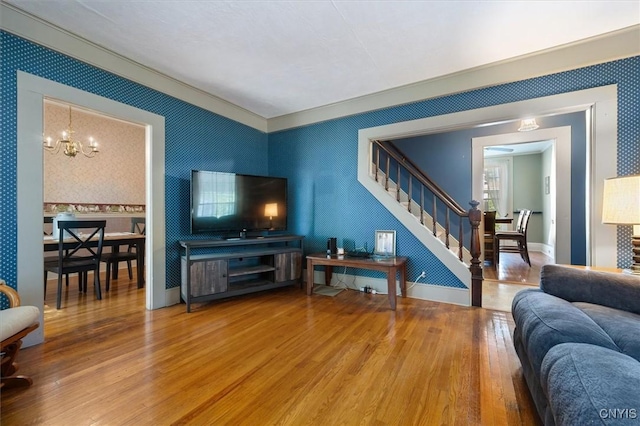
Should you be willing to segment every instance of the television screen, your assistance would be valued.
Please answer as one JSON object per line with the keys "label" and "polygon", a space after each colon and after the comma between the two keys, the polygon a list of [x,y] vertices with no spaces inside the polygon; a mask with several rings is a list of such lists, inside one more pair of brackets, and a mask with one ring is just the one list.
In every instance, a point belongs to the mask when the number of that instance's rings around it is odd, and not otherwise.
{"label": "television screen", "polygon": [[191,233],[210,232],[255,231],[287,230],[287,180],[283,178],[246,175],[230,173],[191,170]]}

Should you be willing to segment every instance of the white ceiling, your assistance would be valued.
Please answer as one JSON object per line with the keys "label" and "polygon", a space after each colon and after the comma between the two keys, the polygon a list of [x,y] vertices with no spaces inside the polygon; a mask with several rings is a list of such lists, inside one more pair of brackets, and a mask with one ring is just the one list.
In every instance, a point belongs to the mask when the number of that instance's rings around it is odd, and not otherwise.
{"label": "white ceiling", "polygon": [[223,1],[25,0],[0,0],[130,59],[268,119],[323,106],[521,56],[635,25],[640,23],[640,1],[347,1],[329,0],[307,1]]}

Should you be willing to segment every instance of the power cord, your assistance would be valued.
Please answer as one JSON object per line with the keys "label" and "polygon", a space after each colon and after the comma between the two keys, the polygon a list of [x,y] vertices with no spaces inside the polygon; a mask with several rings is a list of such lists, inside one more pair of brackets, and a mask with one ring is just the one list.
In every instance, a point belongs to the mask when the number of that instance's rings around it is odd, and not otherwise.
{"label": "power cord", "polygon": [[339,288],[347,290],[357,290],[357,288],[355,285],[355,275],[351,284],[351,286],[344,280],[346,277],[347,266],[345,266],[341,277],[338,276],[337,280],[336,285],[334,285],[335,288]]}
{"label": "power cord", "polygon": [[[388,293],[378,291],[369,286],[364,286],[366,287],[360,287],[359,289],[360,291],[365,293],[376,294],[387,295]],[[418,282],[421,279],[426,277],[426,273],[427,272],[423,271],[421,273],[413,282],[408,288],[407,286],[407,291],[414,287]]]}

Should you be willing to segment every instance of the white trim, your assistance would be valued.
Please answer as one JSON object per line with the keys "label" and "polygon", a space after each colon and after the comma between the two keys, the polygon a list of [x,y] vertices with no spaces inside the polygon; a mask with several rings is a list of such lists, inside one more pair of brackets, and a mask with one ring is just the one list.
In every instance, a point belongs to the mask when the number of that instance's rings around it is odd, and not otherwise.
{"label": "white trim", "polygon": [[[17,71],[17,119],[18,123],[17,146],[17,218],[18,226],[17,269],[18,285],[23,303],[36,306],[43,310],[43,268],[34,267],[33,258],[43,259],[42,228],[33,224],[42,222],[43,191],[42,187],[43,175],[42,163],[43,105],[44,97],[51,97],[128,121],[146,125],[146,204],[147,208],[146,275],[146,309],[156,309],[165,306],[166,273],[165,268],[166,245],[165,240],[165,181],[164,177],[165,163],[165,128],[164,117],[105,98],[26,73]],[[43,342],[44,318],[41,318],[41,327],[25,339],[25,345]]]}
{"label": "white trim", "polygon": [[78,37],[5,3],[0,3],[0,28],[13,34],[70,56],[202,108],[264,132],[274,132],[347,116],[436,97],[555,73],[563,71],[640,55],[640,24],[616,31],[535,53],[384,91],[304,111],[267,119],[233,104],[155,71]]}
{"label": "white trim", "polygon": [[189,103],[254,128],[263,132],[267,132],[267,120],[260,116],[225,100],[207,93],[201,90],[151,69],[77,36],[5,3],[0,3],[0,27],[6,31],[89,64]]}
{"label": "white trim", "polygon": [[181,287],[172,287],[174,288],[166,289],[165,301],[166,299],[166,306],[170,306],[175,305],[181,303]]}

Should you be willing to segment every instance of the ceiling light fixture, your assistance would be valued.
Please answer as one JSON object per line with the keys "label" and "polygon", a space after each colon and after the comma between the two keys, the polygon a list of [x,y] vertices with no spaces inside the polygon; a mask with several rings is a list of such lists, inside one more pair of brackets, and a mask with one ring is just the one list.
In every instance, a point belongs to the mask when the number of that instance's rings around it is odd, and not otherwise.
{"label": "ceiling light fixture", "polygon": [[71,106],[69,106],[69,124],[67,130],[62,132],[62,138],[58,140],[53,144],[51,137],[47,137],[43,142],[43,148],[46,150],[56,154],[60,151],[61,147],[64,147],[63,153],[69,157],[76,157],[77,153],[81,153],[85,156],[90,158],[95,156],[99,152],[96,141],[91,137],[89,140],[89,145],[88,150],[85,150],[82,142],[73,139],[72,135],[74,132],[72,128]]}
{"label": "ceiling light fixture", "polygon": [[539,128],[539,126],[536,122],[536,118],[532,118],[530,119],[525,119],[521,120],[521,124],[519,128],[518,127],[518,131],[522,132],[527,131],[531,131],[535,130]]}

